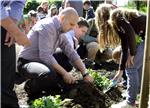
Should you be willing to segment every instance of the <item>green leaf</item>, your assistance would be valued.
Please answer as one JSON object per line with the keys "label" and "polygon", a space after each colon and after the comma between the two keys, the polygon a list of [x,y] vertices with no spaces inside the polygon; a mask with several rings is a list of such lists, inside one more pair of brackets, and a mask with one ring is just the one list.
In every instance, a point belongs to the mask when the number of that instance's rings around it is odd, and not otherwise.
{"label": "green leaf", "polygon": [[95,70],[89,69],[88,70],[89,74],[93,77],[94,81],[94,83],[98,88],[102,88],[103,91],[105,89],[110,85],[111,81],[106,77],[101,75],[100,72],[96,72]]}

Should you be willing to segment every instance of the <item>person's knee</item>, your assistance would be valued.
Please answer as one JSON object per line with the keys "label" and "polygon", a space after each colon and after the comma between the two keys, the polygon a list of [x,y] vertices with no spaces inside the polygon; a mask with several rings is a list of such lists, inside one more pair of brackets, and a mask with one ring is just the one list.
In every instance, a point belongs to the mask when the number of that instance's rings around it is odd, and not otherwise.
{"label": "person's knee", "polygon": [[94,60],[96,56],[96,54],[99,49],[99,47],[97,43],[96,42],[92,42],[88,44],[87,43],[86,49],[87,47],[88,54],[88,58]]}
{"label": "person's knee", "polygon": [[22,66],[22,71],[20,73],[26,77],[30,79],[35,78],[43,74],[50,73],[51,70],[45,65],[37,62],[31,62],[29,63],[28,63]]}

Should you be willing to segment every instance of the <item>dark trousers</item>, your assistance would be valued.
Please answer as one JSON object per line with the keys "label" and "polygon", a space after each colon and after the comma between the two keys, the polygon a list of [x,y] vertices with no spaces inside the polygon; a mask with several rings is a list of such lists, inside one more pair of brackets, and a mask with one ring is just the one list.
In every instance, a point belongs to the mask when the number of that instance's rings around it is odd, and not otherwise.
{"label": "dark trousers", "polygon": [[[53,55],[59,64],[60,65],[68,72],[70,72],[73,68],[73,67],[68,57],[60,50],[58,51],[56,51]],[[86,45],[81,44],[77,50],[76,50],[81,59],[85,59],[87,56],[87,54]]]}
{"label": "dark trousers", "polygon": [[[68,91],[69,90],[69,86],[66,84],[62,78],[62,76],[58,75],[53,69],[49,67],[45,64],[43,63],[37,62],[26,60],[22,58],[19,58],[17,66],[19,72],[21,76],[25,78],[26,79],[30,79],[26,84],[29,92],[33,95],[41,93],[41,91],[49,91],[51,90],[60,88],[64,90],[64,91]],[[71,71],[73,67],[69,60],[69,58],[60,50],[56,52],[53,55],[59,64],[60,65],[68,72],[70,72]],[[83,55],[84,55],[83,52],[80,53]],[[80,50],[78,51],[82,51],[84,50]]]}
{"label": "dark trousers", "polygon": [[72,64],[70,63],[69,58],[61,51],[59,51],[53,54],[53,55],[59,64],[60,65],[68,72],[70,72],[73,68]]}
{"label": "dark trousers", "polygon": [[1,97],[2,108],[7,108],[4,106],[7,106],[11,108],[19,108],[17,96],[16,95],[14,90],[13,92],[14,83],[14,79],[16,68],[16,60],[15,45],[13,45],[10,47],[8,47],[5,45],[4,44],[7,31],[2,27],[1,28],[1,35],[2,33],[1,38],[1,94],[2,92]]}
{"label": "dark trousers", "polygon": [[21,58],[19,58],[17,68],[18,66],[18,70],[20,74],[20,75],[26,79],[28,79],[27,83],[25,85],[25,89],[30,96],[32,96],[40,94],[44,91],[47,92],[49,92],[53,90],[61,90],[61,89],[65,91],[67,91],[69,89],[67,84],[64,81],[62,77],[63,76],[61,76],[51,68],[46,65],[46,64],[38,62],[31,61]]}
{"label": "dark trousers", "polygon": [[86,45],[84,43],[80,43],[80,45],[77,50],[76,50],[81,59],[83,59],[87,58],[87,54],[88,52],[86,48]]}

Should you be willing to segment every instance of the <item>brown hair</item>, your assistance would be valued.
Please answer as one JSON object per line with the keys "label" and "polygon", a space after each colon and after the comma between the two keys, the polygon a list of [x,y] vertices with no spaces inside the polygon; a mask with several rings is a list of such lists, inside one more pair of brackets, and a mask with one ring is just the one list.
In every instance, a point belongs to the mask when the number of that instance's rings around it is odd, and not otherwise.
{"label": "brown hair", "polygon": [[37,17],[37,12],[33,10],[31,10],[28,12],[28,16],[33,17]]}
{"label": "brown hair", "polygon": [[113,47],[117,45],[114,45],[120,41],[117,39],[116,38],[116,34],[115,34],[112,26],[108,21],[110,17],[110,11],[114,9],[115,7],[113,5],[109,4],[100,4],[98,8],[96,9],[95,16],[95,20],[96,26],[98,30],[98,40],[100,47],[100,49],[101,51],[105,49],[105,47],[110,46],[108,47]]}
{"label": "brown hair", "polygon": [[110,21],[116,23],[116,21],[119,17],[122,18],[120,17],[124,18],[129,21],[133,19],[134,18],[136,18],[140,15],[138,11],[136,10],[124,8],[118,8],[116,9],[111,12],[111,16]]}
{"label": "brown hair", "polygon": [[88,28],[89,28],[89,24],[88,24],[87,20],[82,17],[79,17],[79,19],[77,23],[79,27],[86,26]]}
{"label": "brown hair", "polygon": [[37,7],[37,12],[43,12],[43,8],[40,6]]}
{"label": "brown hair", "polygon": [[[105,4],[106,5],[99,6],[97,10],[96,11],[96,22],[97,20],[96,24],[98,29],[99,34],[98,37],[99,44],[101,49],[103,49],[108,46],[111,47],[115,47],[120,44],[120,39],[117,32],[115,32],[119,30],[119,29],[117,25],[117,19],[120,18],[124,18],[128,21],[132,20],[132,19],[137,17],[139,16],[139,12],[138,11],[124,8],[117,8],[113,10],[114,9],[111,9],[111,7]],[[111,11],[111,14],[110,12]]]}
{"label": "brown hair", "polygon": [[83,5],[88,4],[86,5],[91,5],[91,1],[89,0],[84,0],[83,3]]}

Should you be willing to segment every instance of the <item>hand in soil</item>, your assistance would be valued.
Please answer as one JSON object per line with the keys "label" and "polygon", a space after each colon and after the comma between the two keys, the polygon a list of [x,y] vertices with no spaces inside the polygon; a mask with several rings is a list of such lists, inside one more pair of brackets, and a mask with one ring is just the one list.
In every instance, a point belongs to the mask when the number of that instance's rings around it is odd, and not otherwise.
{"label": "hand in soil", "polygon": [[65,73],[63,76],[64,81],[69,84],[74,84],[76,81],[74,77],[70,74],[69,73]]}
{"label": "hand in soil", "polygon": [[84,76],[84,81],[91,83],[93,83],[94,79],[89,75],[88,74],[85,78]]}
{"label": "hand in soil", "polygon": [[120,80],[123,74],[123,70],[118,70],[117,73],[113,79],[114,80],[118,81],[119,80]]}

